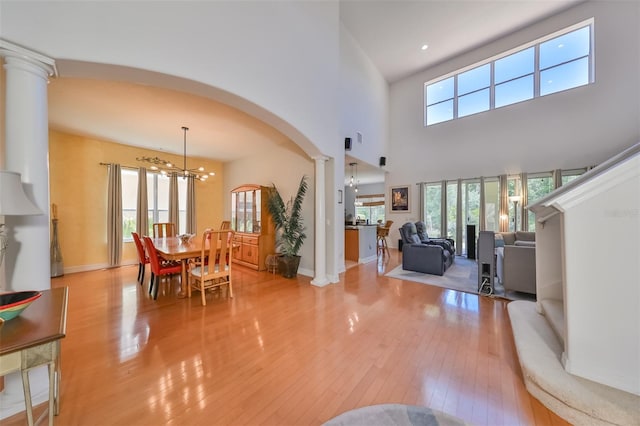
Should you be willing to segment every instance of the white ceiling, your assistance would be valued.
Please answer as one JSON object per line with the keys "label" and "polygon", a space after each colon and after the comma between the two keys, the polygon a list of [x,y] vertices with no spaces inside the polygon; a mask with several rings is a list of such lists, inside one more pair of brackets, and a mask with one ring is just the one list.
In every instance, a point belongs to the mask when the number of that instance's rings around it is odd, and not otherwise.
{"label": "white ceiling", "polygon": [[[351,0],[340,0],[340,18],[345,26],[386,79],[391,83],[497,39],[577,4],[584,0],[500,0],[496,1],[474,0],[419,0],[415,1],[401,0],[373,1]],[[429,46],[425,51],[420,49],[425,43]]]}
{"label": "white ceiling", "polygon": [[[51,81],[49,93],[49,121],[52,128],[87,136],[179,154],[183,153],[183,125],[190,128],[187,137],[187,155],[230,161],[268,149],[274,144],[291,145],[290,141],[278,131],[247,115],[225,105],[206,99],[173,91],[145,86],[122,83],[61,77]],[[576,0],[525,1],[521,0],[486,1],[478,0],[456,1],[433,0],[411,1],[398,0],[380,1],[340,0],[340,15],[343,23],[388,82],[393,82],[528,25],[580,2]],[[384,181],[384,174],[380,169],[361,163],[358,170],[361,183]],[[424,51],[419,48],[427,43],[430,47]]]}

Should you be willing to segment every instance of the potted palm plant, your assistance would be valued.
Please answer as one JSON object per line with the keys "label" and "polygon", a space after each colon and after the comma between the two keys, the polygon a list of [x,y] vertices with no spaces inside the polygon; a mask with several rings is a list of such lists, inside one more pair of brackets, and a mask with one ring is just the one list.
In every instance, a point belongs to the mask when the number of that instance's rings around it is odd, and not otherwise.
{"label": "potted palm plant", "polygon": [[300,182],[296,196],[285,203],[282,198],[275,185],[273,183],[268,198],[267,205],[275,225],[276,233],[276,250],[279,254],[278,261],[278,268],[284,278],[292,278],[296,276],[300,260],[299,252],[306,237],[302,214],[302,203],[308,187],[307,180],[307,176],[303,176]]}

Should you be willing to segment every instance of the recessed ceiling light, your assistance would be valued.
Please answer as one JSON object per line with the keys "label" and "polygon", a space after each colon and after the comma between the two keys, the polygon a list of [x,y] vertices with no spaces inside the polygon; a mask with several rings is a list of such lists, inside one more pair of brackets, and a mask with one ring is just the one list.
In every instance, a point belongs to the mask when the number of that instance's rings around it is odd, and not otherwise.
{"label": "recessed ceiling light", "polygon": [[421,46],[421,50],[423,50],[423,51],[428,49],[429,46],[426,44],[425,44]]}

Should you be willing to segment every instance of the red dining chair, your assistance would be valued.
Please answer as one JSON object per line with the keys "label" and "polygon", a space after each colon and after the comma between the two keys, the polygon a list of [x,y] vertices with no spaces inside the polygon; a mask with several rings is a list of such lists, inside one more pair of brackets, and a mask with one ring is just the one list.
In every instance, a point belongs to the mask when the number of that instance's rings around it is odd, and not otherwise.
{"label": "red dining chair", "polygon": [[138,280],[142,286],[143,285],[146,266],[150,262],[148,256],[146,255],[144,247],[139,235],[135,232],[131,232],[132,236],[134,240],[136,246],[139,262]]}
{"label": "red dining chair", "polygon": [[151,270],[151,276],[149,290],[149,294],[153,294],[154,300],[157,299],[160,277],[173,274],[180,274],[182,269],[180,262],[166,262],[161,259],[158,254],[151,238],[144,235],[145,246],[148,252]]}

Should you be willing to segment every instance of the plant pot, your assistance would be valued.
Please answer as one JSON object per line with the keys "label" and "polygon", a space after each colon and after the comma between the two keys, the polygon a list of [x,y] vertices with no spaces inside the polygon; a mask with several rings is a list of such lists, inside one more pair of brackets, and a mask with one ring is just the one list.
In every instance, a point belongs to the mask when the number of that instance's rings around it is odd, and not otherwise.
{"label": "plant pot", "polygon": [[294,278],[297,276],[297,272],[300,262],[301,256],[286,256],[282,255],[278,257],[278,270],[284,278]]}

